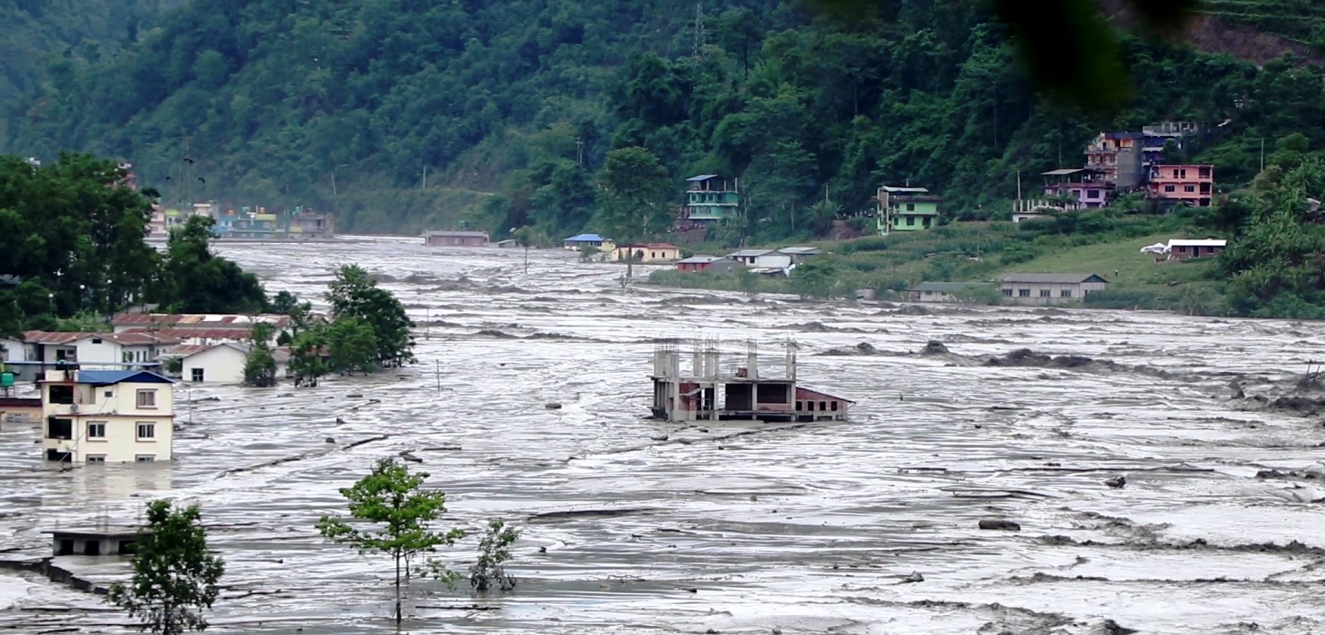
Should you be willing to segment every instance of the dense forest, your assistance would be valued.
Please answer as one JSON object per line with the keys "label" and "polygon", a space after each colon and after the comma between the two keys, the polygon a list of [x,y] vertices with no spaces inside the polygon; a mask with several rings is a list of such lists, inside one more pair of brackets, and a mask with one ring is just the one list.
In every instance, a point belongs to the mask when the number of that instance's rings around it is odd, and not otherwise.
{"label": "dense forest", "polygon": [[1123,108],[1100,108],[1045,99],[1024,76],[1005,28],[982,3],[903,0],[876,3],[877,12],[847,20],[782,1],[683,3],[666,0],[465,2],[228,0],[164,13],[113,59],[75,46],[53,64],[41,86],[7,103],[5,150],[43,158],[70,147],[133,160],[143,182],[160,188],[165,200],[211,198],[273,206],[300,204],[337,211],[342,229],[365,232],[408,231],[466,223],[501,233],[528,224],[553,237],[593,227],[600,200],[599,174],[612,148],[644,147],[660,160],[677,204],[685,176],[709,171],[740,177],[748,204],[740,226],[721,228],[710,238],[768,240],[819,233],[834,218],[858,212],[881,183],[921,184],[945,195],[950,218],[976,219],[998,214],[1015,194],[1018,174],[1031,183],[1040,170],[1081,165],[1081,146],[1101,129],[1130,129],[1162,120],[1196,121],[1208,131],[1186,149],[1187,159],[1214,162],[1224,191],[1249,182],[1260,169],[1261,152],[1296,132],[1312,150],[1325,145],[1325,109],[1319,72],[1291,56],[1261,66],[1226,55],[1206,55],[1183,43],[1123,34],[1117,45],[1132,86]]}

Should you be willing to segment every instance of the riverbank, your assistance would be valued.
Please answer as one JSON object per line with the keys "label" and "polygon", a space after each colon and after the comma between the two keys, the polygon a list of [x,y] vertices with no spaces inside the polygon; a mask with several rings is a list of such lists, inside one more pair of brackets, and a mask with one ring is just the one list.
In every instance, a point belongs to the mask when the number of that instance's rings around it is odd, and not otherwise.
{"label": "riverbank", "polygon": [[[1152,255],[1141,253],[1141,247],[1177,238],[1205,237],[1214,234],[1183,216],[1096,216],[1085,215],[1069,226],[1055,222],[1022,223],[994,222],[954,223],[926,231],[811,243],[825,253],[789,278],[773,278],[748,274],[722,276],[664,271],[652,273],[648,281],[664,286],[750,292],[779,292],[818,297],[854,297],[858,290],[871,289],[882,299],[906,300],[908,290],[923,281],[960,282],[991,282],[1008,273],[1020,272],[1097,274],[1109,281],[1109,290],[1090,296],[1090,307],[1172,310],[1195,315],[1227,315],[1232,311],[1215,260],[1156,262]],[[998,305],[1002,297],[991,293],[976,299],[981,303]]]}

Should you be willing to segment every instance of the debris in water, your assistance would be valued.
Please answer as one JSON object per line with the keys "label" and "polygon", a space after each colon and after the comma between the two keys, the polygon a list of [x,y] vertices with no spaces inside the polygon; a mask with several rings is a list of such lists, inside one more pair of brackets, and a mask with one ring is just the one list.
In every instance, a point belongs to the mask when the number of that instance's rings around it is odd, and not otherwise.
{"label": "debris in water", "polygon": [[336,440],[332,437],[328,437],[325,439],[325,443],[332,443],[332,444],[336,443]]}
{"label": "debris in water", "polygon": [[1124,475],[1119,475],[1119,476],[1107,479],[1103,483],[1110,487],[1120,489],[1126,486],[1126,479]]}
{"label": "debris in water", "polygon": [[983,530],[993,530],[1016,531],[1020,531],[1021,527],[1018,523],[1012,521],[997,519],[981,519],[978,524],[979,528]]}
{"label": "debris in water", "polygon": [[423,463],[423,459],[420,458],[414,455],[409,451],[402,451],[399,455],[402,459],[408,461],[418,463]]}
{"label": "debris in water", "polygon": [[551,410],[557,410],[562,408],[562,404],[555,402],[550,402],[545,404],[545,408]]}
{"label": "debris in water", "polygon": [[920,573],[916,572],[912,572],[911,574],[903,578],[900,583],[916,583],[924,581],[924,577]]}
{"label": "debris in water", "polygon": [[936,340],[930,340],[920,352],[920,354],[928,356],[933,355],[949,354],[950,352],[948,348],[941,342]]}
{"label": "debris in water", "polygon": [[358,393],[351,393],[346,395],[346,398],[362,398],[364,394]]}

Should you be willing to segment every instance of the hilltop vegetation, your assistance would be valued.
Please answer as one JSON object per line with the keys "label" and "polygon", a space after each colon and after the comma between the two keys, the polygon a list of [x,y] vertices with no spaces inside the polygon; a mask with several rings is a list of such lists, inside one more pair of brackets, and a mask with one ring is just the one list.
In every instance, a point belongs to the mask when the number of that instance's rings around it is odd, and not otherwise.
{"label": "hilltop vegetation", "polygon": [[[860,211],[879,183],[911,182],[944,193],[952,216],[974,220],[994,215],[1015,192],[1017,176],[1080,163],[1080,147],[1100,129],[1132,129],[1157,120],[1201,121],[1213,132],[1190,147],[1187,158],[1213,161],[1222,183],[1246,183],[1258,171],[1260,143],[1300,132],[1312,148],[1325,144],[1325,107],[1318,75],[1287,60],[1259,67],[1229,57],[1198,54],[1184,45],[1123,37],[1120,50],[1134,83],[1132,98],[1121,111],[1089,113],[1040,99],[1018,68],[1006,29],[977,2],[883,2],[877,15],[847,22],[774,0],[707,3],[699,30],[694,3],[634,0],[587,3],[553,0],[451,3],[230,0],[163,14],[156,28],[113,59],[95,59],[73,50],[41,89],[10,104],[8,150],[47,157],[66,147],[133,159],[143,182],[160,187],[166,200],[213,197],[335,209],[343,229],[366,232],[407,231],[465,222],[501,233],[527,223],[554,237],[591,227],[598,205],[595,179],[610,149],[641,146],[655,154],[667,171],[673,204],[680,202],[681,178],[700,171],[740,176],[750,203],[747,216],[710,239],[813,237],[834,217]],[[195,165],[183,184],[180,168],[185,136]]]}

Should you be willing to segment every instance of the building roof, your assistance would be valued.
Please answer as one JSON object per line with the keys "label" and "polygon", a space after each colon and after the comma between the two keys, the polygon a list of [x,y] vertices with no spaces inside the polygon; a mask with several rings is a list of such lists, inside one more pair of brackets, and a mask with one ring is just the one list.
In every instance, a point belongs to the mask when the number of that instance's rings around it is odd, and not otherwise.
{"label": "building roof", "polygon": [[423,232],[422,236],[426,238],[434,236],[469,237],[488,237],[489,233],[485,231],[465,230],[430,230]]}
{"label": "building roof", "polygon": [[606,240],[597,234],[585,233],[563,239],[563,242],[601,242]]}
{"label": "building roof", "polygon": [[618,249],[626,249],[640,247],[658,249],[680,249],[677,246],[669,243],[661,242],[653,242],[649,243],[635,243],[627,245],[619,246]]}
{"label": "building roof", "polygon": [[1002,276],[1002,282],[1009,283],[1049,283],[1072,284],[1088,282],[1108,282],[1097,274],[1072,273],[1011,273]]}
{"label": "building roof", "polygon": [[937,291],[947,293],[961,291],[976,287],[981,287],[992,286],[988,283],[976,282],[927,282],[919,283],[911,288],[912,291]]}
{"label": "building roof", "polygon": [[1043,176],[1062,176],[1080,173],[1082,172],[1099,173],[1103,173],[1102,171],[1090,168],[1065,168],[1040,173]]}
{"label": "building roof", "polygon": [[718,175],[714,174],[704,174],[691,177],[686,179],[687,182],[700,182],[710,180],[714,178],[718,178]]}
{"label": "building roof", "polygon": [[[166,328],[153,332],[159,337],[172,339],[177,342],[188,339],[208,339],[244,341],[250,337],[249,331],[231,328]],[[142,328],[131,328],[125,334],[131,333],[135,334],[152,332]]]}
{"label": "building roof", "polygon": [[789,247],[778,250],[782,253],[792,255],[817,255],[822,253],[822,249],[815,247]]}
{"label": "building roof", "polygon": [[1134,132],[1104,132],[1100,134],[1106,138],[1122,139],[1125,138],[1133,139],[1143,137],[1144,133]]}
{"label": "building roof", "polygon": [[835,400],[850,403],[855,403],[854,401],[840,397],[798,386],[796,389],[796,400]]}
{"label": "building roof", "polygon": [[57,332],[35,331],[27,331],[23,333],[23,340],[28,343],[49,345],[66,344],[71,343],[92,335],[94,333],[86,332]]}
{"label": "building roof", "polygon": [[256,323],[270,324],[279,328],[288,326],[290,322],[289,316],[276,314],[163,314],[124,313],[115,315],[112,319],[112,325],[117,327],[152,326],[182,326],[208,328],[250,329]]}
{"label": "building roof", "polygon": [[42,403],[40,398],[27,398],[5,397],[0,397],[0,408],[42,408]]}
{"label": "building roof", "polygon": [[76,382],[80,384],[103,385],[110,385],[122,383],[174,383],[170,379],[149,371],[134,370],[126,371],[111,371],[79,370],[76,376]]}
{"label": "building roof", "polygon": [[177,339],[157,333],[139,332],[129,333],[64,332],[28,331],[23,334],[23,340],[28,343],[50,345],[70,344],[89,338],[99,338],[114,342],[123,346],[178,343]]}
{"label": "building roof", "polygon": [[1225,247],[1228,241],[1224,239],[1170,239],[1168,242],[1168,248],[1171,249],[1174,247]]}
{"label": "building roof", "polygon": [[746,257],[746,258],[762,256],[774,252],[772,249],[744,249],[728,254],[728,257],[736,258],[739,257]]}
{"label": "building roof", "polygon": [[696,255],[677,261],[677,264],[708,264],[715,261],[725,259],[725,257],[704,255]]}
{"label": "building roof", "polygon": [[926,187],[912,187],[882,186],[878,189],[890,193],[899,193],[903,194],[908,193],[912,193],[921,194],[930,192]]}

